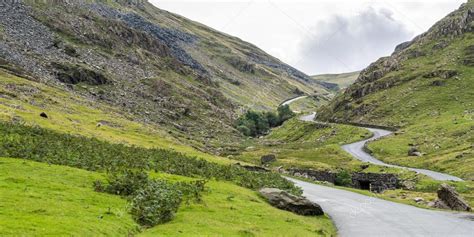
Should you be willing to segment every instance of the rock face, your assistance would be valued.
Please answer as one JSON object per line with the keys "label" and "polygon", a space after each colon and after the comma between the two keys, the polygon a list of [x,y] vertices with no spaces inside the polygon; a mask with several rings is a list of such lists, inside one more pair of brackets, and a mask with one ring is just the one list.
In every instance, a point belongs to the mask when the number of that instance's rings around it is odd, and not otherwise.
{"label": "rock face", "polygon": [[446,184],[442,184],[438,190],[437,193],[439,200],[440,201],[453,210],[462,211],[471,211],[471,207],[467,204],[467,202],[463,200],[455,190],[454,188]]}
{"label": "rock face", "polygon": [[272,205],[278,208],[296,213],[296,214],[308,216],[323,215],[324,213],[322,209],[318,204],[314,203],[303,197],[298,197],[288,193],[282,190],[274,188],[264,188],[259,191],[262,196]]}
{"label": "rock face", "polygon": [[261,164],[264,165],[271,163],[276,161],[276,156],[272,154],[267,154],[269,155],[265,155],[261,157]]}

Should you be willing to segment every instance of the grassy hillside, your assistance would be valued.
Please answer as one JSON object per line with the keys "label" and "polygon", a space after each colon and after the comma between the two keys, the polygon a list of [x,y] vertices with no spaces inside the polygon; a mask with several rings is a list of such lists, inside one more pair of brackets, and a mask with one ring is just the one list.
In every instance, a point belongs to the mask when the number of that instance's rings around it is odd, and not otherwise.
{"label": "grassy hillside", "polygon": [[92,187],[92,181],[104,178],[102,174],[95,173],[77,169],[10,158],[0,158],[0,224],[0,234],[9,236],[22,235],[32,236],[59,235],[69,235],[74,233],[80,235],[124,235],[137,233],[138,227],[127,210],[127,201],[117,196],[95,192]]}
{"label": "grassy hillside", "polygon": [[158,125],[180,141],[197,146],[201,149],[218,153],[217,148],[237,142],[241,136],[232,126],[234,119],[247,107],[262,110],[273,109],[282,101],[300,94],[320,93],[326,91],[324,87],[313,81],[309,77],[250,44],[174,14],[158,9],[146,1],[71,1],[67,2],[35,1],[25,1],[21,3],[7,3],[0,10],[0,34],[1,38],[0,67],[7,69],[16,75],[60,88],[73,97],[80,95],[91,101],[103,103],[115,108],[117,112],[143,124]]}
{"label": "grassy hillside", "polygon": [[[136,235],[140,236],[173,235],[187,236],[199,233],[205,235],[225,235],[246,236],[250,235],[273,236],[288,233],[304,236],[315,235],[330,236],[336,232],[328,217],[303,217],[273,208],[254,192],[229,183],[213,181],[209,183],[208,190],[204,195],[202,203],[192,203],[183,205],[179,211],[176,219],[169,223],[145,230],[138,227],[128,212],[128,206],[127,201],[117,196],[95,192],[92,186],[92,182],[98,179],[105,179],[103,174],[55,165],[49,165],[20,159],[6,158],[0,158],[0,198],[0,224],[0,234],[5,235],[88,235],[100,236],[121,235]],[[190,179],[185,177],[161,174],[156,177],[177,181]]]}
{"label": "grassy hillside", "polygon": [[[319,111],[318,118],[324,120],[348,121],[381,125],[401,128],[395,135],[372,143],[368,146],[377,157],[387,162],[416,167],[431,169],[456,175],[466,179],[474,180],[474,121],[472,116],[474,109],[474,73],[472,61],[474,38],[472,25],[474,2],[470,0],[458,10],[450,14],[431,28],[428,32],[417,37],[412,41],[398,46],[392,56],[380,59],[363,71],[356,82],[327,106]],[[421,157],[408,156],[408,150],[413,147],[425,154]]]}
{"label": "grassy hillside", "polygon": [[297,117],[286,122],[280,127],[272,130],[270,134],[262,139],[254,140],[248,144],[246,151],[233,158],[250,163],[260,164],[260,157],[269,154],[274,154],[277,158],[277,162],[271,164],[275,167],[282,166],[285,168],[291,168],[295,167],[322,170],[338,170],[342,169],[349,170],[357,170],[362,163],[354,159],[340,148],[340,145],[357,141],[371,135],[367,130],[351,126],[330,124],[326,125],[300,121]]}
{"label": "grassy hillside", "polygon": [[324,74],[312,76],[313,79],[317,81],[325,82],[329,83],[333,83],[337,85],[339,89],[344,89],[348,87],[354,83],[358,77],[360,73],[360,71],[356,71],[356,72],[343,73],[339,74]]}

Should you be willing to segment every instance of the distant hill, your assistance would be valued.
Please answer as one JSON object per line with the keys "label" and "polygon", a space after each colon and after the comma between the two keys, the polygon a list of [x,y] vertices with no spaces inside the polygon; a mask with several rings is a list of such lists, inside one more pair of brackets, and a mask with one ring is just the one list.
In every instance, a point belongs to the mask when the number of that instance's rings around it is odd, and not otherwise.
{"label": "distant hill", "polygon": [[[351,122],[389,126],[401,129],[396,135],[373,143],[369,146],[377,156],[388,162],[409,166],[421,167],[450,173],[468,179],[474,179],[474,1],[470,0],[459,8],[437,23],[426,32],[408,42],[398,45],[392,55],[378,60],[362,71],[356,82],[318,112],[318,119],[342,122]],[[415,149],[424,154],[423,157],[408,156],[409,149]]]}
{"label": "distant hill", "polygon": [[312,76],[312,78],[316,80],[316,81],[335,84],[337,85],[339,89],[344,89],[348,87],[355,82],[360,73],[360,71],[356,71],[356,72],[343,73],[339,74],[324,74]]}

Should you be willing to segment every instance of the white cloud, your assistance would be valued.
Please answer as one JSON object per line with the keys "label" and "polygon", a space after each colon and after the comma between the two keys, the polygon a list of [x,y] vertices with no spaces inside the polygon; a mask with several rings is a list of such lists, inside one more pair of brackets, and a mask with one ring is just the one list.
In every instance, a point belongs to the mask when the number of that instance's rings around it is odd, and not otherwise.
{"label": "white cloud", "polygon": [[300,54],[302,57],[296,66],[306,71],[310,71],[327,73],[332,72],[343,72],[359,70],[367,66],[368,60],[372,60],[381,56],[390,54],[393,50],[394,46],[413,37],[414,33],[409,30],[407,26],[393,18],[393,12],[385,8],[377,9],[370,7],[358,14],[353,16],[334,15],[328,20],[319,22],[312,30],[314,37],[306,39],[302,42]]}
{"label": "white cloud", "polygon": [[[241,38],[254,44],[285,62],[309,74],[344,71],[367,65],[382,56],[389,54],[395,45],[411,38],[413,34],[419,34],[425,31],[438,20],[455,9],[466,0],[321,0],[149,0],[154,4],[159,7],[192,19],[224,32]],[[378,46],[362,50],[356,48],[351,42],[356,41],[368,48],[361,39],[342,41],[342,35],[338,35],[340,41],[336,45],[331,41],[324,41],[322,36],[318,35],[329,31],[323,22],[335,24],[336,19],[343,22],[351,19],[358,19],[361,26],[347,23],[352,29],[347,29],[345,33],[352,37],[363,36]],[[331,61],[331,64],[316,64],[320,58],[324,58],[325,52],[310,51],[309,57],[303,47],[312,44],[318,39],[325,44],[319,47],[317,51],[338,46],[347,50],[342,53],[340,49],[334,49],[332,53],[341,54],[347,67],[341,67],[341,62],[328,56],[326,61]],[[377,25],[377,20],[383,20],[389,28],[383,29],[382,25]],[[379,34],[369,30],[381,26]],[[391,35],[395,40],[382,37],[381,34]],[[372,37],[367,37],[368,33],[376,34]],[[372,14],[367,13],[371,8]],[[356,55],[351,57],[346,55]],[[305,61],[301,62],[302,57]]]}

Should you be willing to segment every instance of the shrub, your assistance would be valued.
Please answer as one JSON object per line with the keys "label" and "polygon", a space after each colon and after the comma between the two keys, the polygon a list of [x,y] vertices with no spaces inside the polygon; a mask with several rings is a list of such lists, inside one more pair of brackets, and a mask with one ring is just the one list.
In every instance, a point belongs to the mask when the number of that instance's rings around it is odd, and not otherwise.
{"label": "shrub", "polygon": [[344,170],[339,172],[336,175],[335,184],[341,186],[347,186],[351,184],[352,183],[352,179],[351,174],[347,171]]}
{"label": "shrub", "polygon": [[152,226],[169,221],[173,218],[179,207],[182,199],[182,195],[176,185],[168,183],[162,180],[155,180],[150,182],[142,188],[137,191],[131,202],[131,213],[136,221],[143,226]]}
{"label": "shrub", "polygon": [[283,106],[279,106],[277,110],[278,110],[278,114],[280,123],[280,125],[285,121],[289,119],[290,119],[295,116],[295,113],[290,109],[289,105],[281,105]]}
{"label": "shrub", "polygon": [[[125,170],[144,171],[151,170],[184,176],[231,181],[246,188],[257,189],[264,187],[271,187],[283,189],[298,194],[302,192],[289,181],[274,173],[259,173],[248,171],[238,166],[217,164],[169,150],[159,149],[149,149],[138,147],[132,147],[121,144],[113,144],[93,138],[63,134],[37,127],[31,127],[17,124],[5,123],[0,123],[0,157],[15,157],[53,164],[64,165],[94,171],[105,171],[118,177],[114,190],[118,190],[122,193],[128,193],[130,189],[123,187],[124,181],[119,181],[122,175],[130,175],[137,182],[139,174],[126,174]],[[105,188],[97,186],[96,188]]]}
{"label": "shrub", "polygon": [[257,112],[250,110],[248,111],[237,120],[236,124],[236,128],[243,134],[247,136],[252,136],[254,137],[268,133],[269,129],[273,127],[280,126],[284,122],[289,119],[295,116],[287,104],[282,106],[278,107],[278,115],[272,112]]}
{"label": "shrub", "polygon": [[135,171],[127,170],[122,173],[117,173],[111,174],[108,180],[108,186],[104,190],[105,192],[118,195],[125,196],[129,196],[137,192],[141,188],[147,185],[149,181],[148,176],[145,172],[141,171]]}

